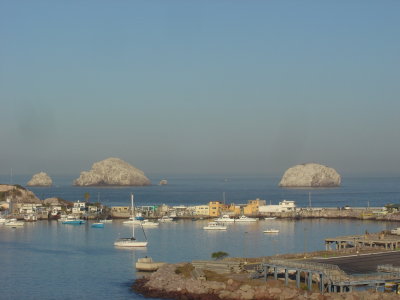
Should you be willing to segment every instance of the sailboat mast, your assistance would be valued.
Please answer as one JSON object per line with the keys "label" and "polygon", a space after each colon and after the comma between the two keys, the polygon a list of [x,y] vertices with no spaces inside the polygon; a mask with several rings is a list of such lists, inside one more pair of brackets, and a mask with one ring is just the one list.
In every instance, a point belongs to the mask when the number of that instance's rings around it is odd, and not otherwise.
{"label": "sailboat mast", "polygon": [[134,196],[132,192],[131,194],[131,207],[132,223],[132,238],[134,238],[134,222],[133,224],[134,216]]}

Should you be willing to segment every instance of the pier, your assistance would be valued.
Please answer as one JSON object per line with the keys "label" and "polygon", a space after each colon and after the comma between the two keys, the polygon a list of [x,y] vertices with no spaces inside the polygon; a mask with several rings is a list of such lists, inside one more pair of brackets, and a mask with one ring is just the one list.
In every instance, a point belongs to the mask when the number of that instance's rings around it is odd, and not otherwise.
{"label": "pier", "polygon": [[[358,235],[344,236],[333,238],[329,238],[325,239],[325,247],[327,251],[332,250],[340,250],[348,248],[363,249],[367,247],[374,248],[381,248],[387,250],[394,250],[400,248],[400,236],[398,235],[380,233],[378,234],[370,234]],[[334,249],[331,248],[334,244]]]}
{"label": "pier", "polygon": [[[313,290],[315,284],[321,293],[340,292],[351,292],[355,289],[364,288],[382,289],[386,283],[392,283],[399,284],[400,282],[400,253],[391,252],[382,254],[369,254],[361,256],[356,256],[326,260],[297,260],[271,259],[267,262],[262,264],[262,272],[266,281],[271,274],[275,279],[278,279],[278,274],[284,274],[285,285],[289,284],[289,277],[295,275],[296,287],[300,289],[301,279],[302,278],[309,291]],[[383,265],[371,263],[367,264],[369,268],[366,273],[358,274],[344,271],[341,265],[346,264],[347,266],[364,265],[366,261],[371,262],[371,257],[374,262],[380,263],[389,261],[393,263],[397,261],[399,262],[396,266],[392,264]]]}

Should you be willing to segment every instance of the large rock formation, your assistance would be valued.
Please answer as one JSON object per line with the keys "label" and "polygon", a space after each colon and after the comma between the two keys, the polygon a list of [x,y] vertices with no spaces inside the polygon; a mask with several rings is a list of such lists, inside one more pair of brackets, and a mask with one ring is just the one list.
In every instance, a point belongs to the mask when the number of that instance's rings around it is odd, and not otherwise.
{"label": "large rock formation", "polygon": [[27,185],[30,186],[51,186],[52,184],[52,179],[44,172],[39,172],[41,173],[34,174],[30,181],[28,181]]}
{"label": "large rock formation", "polygon": [[16,203],[27,203],[40,204],[42,203],[40,199],[36,197],[34,193],[30,191],[19,185],[0,185],[0,201],[4,201]]}
{"label": "large rock formation", "polygon": [[74,181],[74,185],[83,186],[103,186],[107,185],[122,186],[143,186],[151,184],[150,180],[145,176],[144,172],[138,169],[122,160],[118,158],[109,158],[102,161],[94,163],[90,171],[84,171],[80,173],[80,177]]}
{"label": "large rock formation", "polygon": [[335,187],[340,185],[341,181],[341,176],[332,168],[322,165],[314,163],[306,163],[308,164],[297,165],[290,168],[286,170],[278,186],[285,187]]}

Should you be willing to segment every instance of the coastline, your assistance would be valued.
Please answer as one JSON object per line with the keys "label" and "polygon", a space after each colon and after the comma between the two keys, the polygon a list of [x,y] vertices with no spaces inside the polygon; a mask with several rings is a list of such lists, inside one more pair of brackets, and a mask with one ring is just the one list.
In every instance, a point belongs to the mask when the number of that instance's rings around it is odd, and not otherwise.
{"label": "coastline", "polygon": [[271,280],[265,281],[257,279],[250,280],[247,275],[241,276],[237,274],[225,274],[221,276],[217,276],[211,273],[206,274],[212,279],[201,280],[196,279],[193,275],[177,271],[182,268],[191,264],[185,263],[167,264],[163,266],[157,271],[143,278],[137,279],[132,286],[132,290],[136,293],[151,298],[159,298],[183,300],[248,300],[255,299],[259,300],[290,299],[295,299],[304,300],[308,299],[329,300],[337,300],[372,299],[376,300],[385,299],[389,300],[394,299],[399,299],[399,296],[393,293],[384,293],[371,290],[336,293],[327,293],[323,294],[317,291],[307,291],[297,288],[293,285],[285,286],[282,280]]}

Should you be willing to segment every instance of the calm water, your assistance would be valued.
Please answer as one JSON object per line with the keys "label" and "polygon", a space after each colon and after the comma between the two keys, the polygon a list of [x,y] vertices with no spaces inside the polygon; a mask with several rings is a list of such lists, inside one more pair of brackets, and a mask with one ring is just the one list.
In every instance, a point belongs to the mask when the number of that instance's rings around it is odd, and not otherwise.
{"label": "calm water", "polygon": [[[248,224],[231,224],[226,232],[208,232],[201,229],[207,221],[180,221],[169,224],[161,224],[159,228],[145,229],[150,245],[143,250],[130,250],[118,249],[113,246],[114,240],[120,236],[130,236],[131,228],[119,221],[108,224],[102,229],[91,228],[90,224],[78,226],[64,225],[54,221],[43,221],[27,224],[22,228],[13,229],[0,226],[0,261],[1,267],[0,278],[1,286],[0,299],[144,299],[128,290],[135,277],[134,263],[139,257],[150,256],[156,260],[170,262],[189,261],[195,259],[209,259],[213,251],[226,251],[232,256],[253,257],[284,253],[320,250],[324,248],[324,238],[337,235],[362,233],[366,230],[372,232],[400,226],[396,223],[338,220],[304,220],[300,221],[278,220],[271,220]],[[276,203],[282,199],[295,200],[300,207],[308,205],[308,190],[277,189],[278,178],[243,177],[228,178],[216,177],[184,178],[168,178],[169,185],[138,188],[80,188],[68,186],[72,179],[62,177],[53,188],[36,188],[32,189],[41,198],[56,196],[73,201],[81,199],[86,191],[90,192],[94,201],[98,199],[107,205],[129,205],[129,193],[133,190],[138,205],[155,204],[196,204],[205,203],[211,200],[221,200],[222,192],[226,192],[226,202],[244,203],[257,197]],[[316,206],[366,206],[368,202],[373,206],[381,206],[390,202],[399,203],[400,190],[397,178],[363,179],[356,178],[345,182],[342,187],[335,189],[322,189],[312,190],[312,203]],[[261,231],[271,227],[280,229],[280,235],[266,235]],[[137,231],[138,239],[143,238],[143,233]],[[29,178],[24,181],[14,183],[24,184]],[[158,178],[152,180],[158,182]]]}

